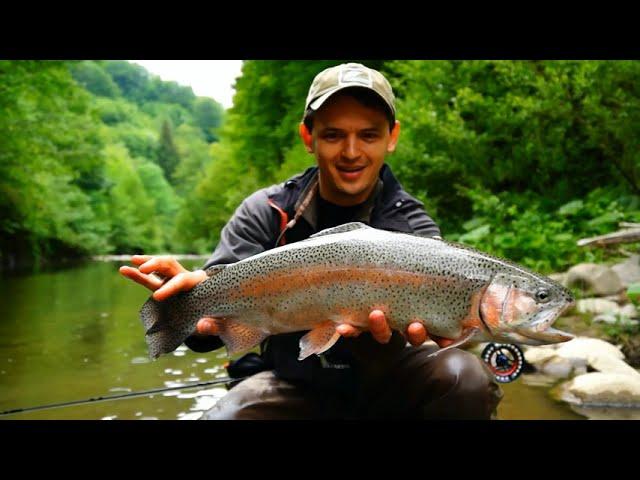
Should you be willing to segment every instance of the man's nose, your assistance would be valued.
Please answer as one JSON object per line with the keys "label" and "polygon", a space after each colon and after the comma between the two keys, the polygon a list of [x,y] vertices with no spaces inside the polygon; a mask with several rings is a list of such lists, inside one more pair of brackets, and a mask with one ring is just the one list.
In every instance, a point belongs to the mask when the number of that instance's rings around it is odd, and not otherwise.
{"label": "man's nose", "polygon": [[360,154],[360,150],[358,144],[358,138],[354,135],[349,135],[345,140],[344,148],[342,153],[345,158],[349,159],[353,159],[357,158]]}

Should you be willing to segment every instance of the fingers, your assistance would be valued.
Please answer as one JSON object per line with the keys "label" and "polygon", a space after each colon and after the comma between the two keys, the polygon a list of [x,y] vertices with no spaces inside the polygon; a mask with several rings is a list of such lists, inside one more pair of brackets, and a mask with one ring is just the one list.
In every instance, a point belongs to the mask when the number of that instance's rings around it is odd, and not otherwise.
{"label": "fingers", "polygon": [[152,275],[148,275],[141,273],[138,269],[127,266],[122,266],[119,270],[122,275],[142,285],[151,290],[157,290],[163,284],[163,280],[160,279]]}
{"label": "fingers", "polygon": [[[138,265],[138,269],[127,266],[122,266],[119,270],[122,275],[142,285],[151,290],[159,291],[167,279],[188,271],[177,262],[172,256],[167,256],[133,255],[130,260],[134,265]],[[165,298],[178,291],[183,284],[184,279],[176,284],[175,282],[166,290],[161,291],[160,298]],[[156,273],[166,278],[157,278]]]}
{"label": "fingers", "polygon": [[198,334],[203,335],[219,335],[219,329],[214,318],[206,317],[199,320],[196,326],[196,330]]}
{"label": "fingers", "polygon": [[[138,268],[143,273],[149,273],[156,272],[166,277],[173,277],[187,270],[181,265],[172,256],[157,256],[155,257],[151,257],[142,263]],[[147,256],[138,256],[141,257],[139,261],[144,257],[149,257]]]}
{"label": "fingers", "polygon": [[373,310],[369,316],[369,328],[374,339],[381,343],[385,344],[389,342],[391,338],[392,334],[391,330],[384,314],[381,310]]}
{"label": "fingers", "polygon": [[336,327],[336,331],[341,335],[345,337],[355,337],[359,336],[362,332],[362,330],[351,325],[347,324],[341,324]]}
{"label": "fingers", "polygon": [[152,258],[152,256],[150,255],[133,255],[131,258],[131,262],[135,264],[136,265],[140,265],[146,262]]}
{"label": "fingers", "polygon": [[446,347],[454,343],[456,341],[451,339],[450,339],[433,335],[430,335],[430,338],[434,341],[442,348]]}
{"label": "fingers", "polygon": [[409,342],[414,346],[418,346],[423,344],[427,339],[427,332],[425,328],[421,323],[417,322],[412,322],[407,328],[406,332],[406,336]]}
{"label": "fingers", "polygon": [[179,273],[165,283],[158,289],[154,292],[153,297],[156,301],[161,301],[182,291],[190,290],[197,282],[189,272],[182,272],[184,273]]}

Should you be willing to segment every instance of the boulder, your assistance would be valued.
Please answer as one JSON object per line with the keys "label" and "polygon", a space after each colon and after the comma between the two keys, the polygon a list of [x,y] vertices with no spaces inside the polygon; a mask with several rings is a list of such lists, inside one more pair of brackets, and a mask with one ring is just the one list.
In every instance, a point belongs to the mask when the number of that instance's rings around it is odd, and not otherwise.
{"label": "boulder", "polygon": [[567,378],[573,375],[581,375],[587,372],[587,366],[604,373],[614,373],[640,377],[640,374],[624,361],[624,354],[615,346],[603,340],[585,337],[578,337],[566,343],[536,347],[527,347],[525,353],[525,360],[534,366],[539,372],[559,378]]}
{"label": "boulder", "polygon": [[617,273],[608,266],[596,264],[584,263],[575,266],[568,270],[565,285],[570,288],[576,287],[582,290],[583,292],[597,296],[617,295],[624,287]]}
{"label": "boulder", "polygon": [[611,269],[617,274],[623,285],[625,287],[629,286],[630,284],[640,282],[640,255],[633,255],[625,261],[612,266]]}
{"label": "boulder", "polygon": [[616,373],[607,373],[595,372],[578,376],[567,382],[561,388],[560,398],[568,403],[584,406],[639,407],[640,407],[640,374],[635,376]]}
{"label": "boulder", "polygon": [[599,298],[586,298],[584,299],[580,299],[576,301],[575,310],[578,313],[595,315],[604,314],[613,314],[615,315],[620,313],[620,307],[616,302]]}
{"label": "boulder", "polygon": [[540,372],[546,375],[557,378],[568,378],[573,375],[580,375],[587,372],[587,363],[586,359],[580,358],[567,358],[556,355],[545,362],[540,368]]}

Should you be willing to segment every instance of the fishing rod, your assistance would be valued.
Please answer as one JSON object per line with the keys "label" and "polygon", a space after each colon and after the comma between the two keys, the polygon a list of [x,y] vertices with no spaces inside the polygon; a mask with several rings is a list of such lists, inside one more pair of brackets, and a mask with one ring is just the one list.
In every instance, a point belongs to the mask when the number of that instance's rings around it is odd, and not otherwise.
{"label": "fishing rod", "polygon": [[242,380],[248,377],[234,378],[227,377],[221,379],[205,382],[198,382],[179,386],[159,388],[136,392],[106,396],[92,397],[88,399],[49,404],[43,405],[9,410],[0,412],[0,416],[8,415],[30,411],[55,408],[105,401],[136,397],[174,390],[185,389],[214,385]]}

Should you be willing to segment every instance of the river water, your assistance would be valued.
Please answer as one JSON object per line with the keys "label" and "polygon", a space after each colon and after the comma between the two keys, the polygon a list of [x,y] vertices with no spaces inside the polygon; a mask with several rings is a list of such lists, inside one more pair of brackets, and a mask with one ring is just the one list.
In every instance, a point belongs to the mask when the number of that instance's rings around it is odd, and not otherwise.
{"label": "river water", "polygon": [[[149,296],[149,291],[121,276],[117,269],[125,263],[95,261],[76,267],[50,272],[8,275],[0,277],[0,304],[3,308],[0,323],[0,412],[15,409],[182,385],[194,382],[207,382],[227,377],[223,365],[229,360],[224,349],[204,354],[190,351],[183,346],[173,353],[152,361],[148,360],[142,327],[138,318],[139,308]],[[0,417],[8,419],[196,419],[227,392],[223,384],[197,388],[176,390],[137,397],[19,413]],[[516,381],[503,386],[504,396],[498,410],[498,419],[585,419],[565,405],[552,400],[548,394],[549,384],[532,375],[524,375]],[[183,262],[187,268],[199,267],[203,261],[192,260]]]}

